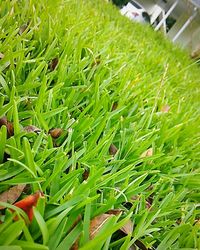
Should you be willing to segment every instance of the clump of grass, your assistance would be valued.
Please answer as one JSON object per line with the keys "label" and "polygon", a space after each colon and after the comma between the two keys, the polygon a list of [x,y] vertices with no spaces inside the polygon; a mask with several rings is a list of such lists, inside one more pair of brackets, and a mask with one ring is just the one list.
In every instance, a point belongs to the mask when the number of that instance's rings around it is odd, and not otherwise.
{"label": "clump of grass", "polygon": [[[139,241],[143,248],[158,249],[200,249],[199,206],[199,173],[199,70],[184,52],[175,47],[158,33],[154,33],[150,27],[132,23],[120,15],[112,5],[99,0],[63,1],[65,0],[50,1],[44,0],[1,1],[0,12],[0,89],[0,118],[4,119],[0,131],[0,192],[2,193],[17,185],[27,185],[20,199],[39,190],[43,194],[33,211],[34,218],[31,224],[24,211],[9,203],[1,202],[1,206],[8,208],[1,210],[0,241],[1,249],[58,249],[76,249],[78,244],[80,249],[128,249]],[[117,215],[110,216],[94,238],[90,237],[91,230],[90,222],[94,217],[107,213],[111,208],[121,212]],[[128,223],[133,223],[133,229],[122,236],[118,230]]]}

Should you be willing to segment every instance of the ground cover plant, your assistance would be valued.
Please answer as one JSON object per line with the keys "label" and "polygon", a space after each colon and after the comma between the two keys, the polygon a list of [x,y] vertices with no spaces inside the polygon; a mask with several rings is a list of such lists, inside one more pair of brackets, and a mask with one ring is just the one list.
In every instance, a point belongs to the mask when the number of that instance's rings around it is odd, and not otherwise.
{"label": "ground cover plant", "polygon": [[39,0],[1,1],[0,11],[0,174],[0,250],[20,250],[105,249],[200,249],[200,205],[199,132],[199,68],[188,57],[186,53],[175,47],[158,33],[154,33],[150,27],[132,23],[120,15],[115,7],[105,1],[97,0],[59,0],[55,1]]}

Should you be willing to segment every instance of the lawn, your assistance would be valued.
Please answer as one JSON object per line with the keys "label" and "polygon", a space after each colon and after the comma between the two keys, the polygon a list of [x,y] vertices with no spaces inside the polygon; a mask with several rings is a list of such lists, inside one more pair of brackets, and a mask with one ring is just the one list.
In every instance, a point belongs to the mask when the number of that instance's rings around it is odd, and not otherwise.
{"label": "lawn", "polygon": [[103,0],[34,0],[6,1],[0,0],[0,238],[0,250],[77,250],[98,250],[155,249],[159,250],[200,249],[200,152],[199,67],[189,59],[187,53],[176,47],[159,33],[155,33],[150,26],[133,23],[120,15],[115,7]]}

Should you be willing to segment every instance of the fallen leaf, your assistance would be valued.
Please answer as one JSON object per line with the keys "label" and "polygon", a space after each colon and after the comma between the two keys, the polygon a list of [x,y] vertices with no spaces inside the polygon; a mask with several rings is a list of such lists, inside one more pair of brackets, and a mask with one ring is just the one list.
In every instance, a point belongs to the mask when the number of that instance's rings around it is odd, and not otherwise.
{"label": "fallen leaf", "polygon": [[[152,197],[149,197],[146,201],[145,205],[147,209],[150,209],[152,205],[153,199]],[[131,199],[131,200],[136,201],[136,200],[140,200],[140,196],[138,195],[134,195],[136,196],[132,196]]]}
{"label": "fallen leaf", "polygon": [[149,149],[143,152],[140,157],[141,158],[149,157],[153,155],[153,148],[149,148]]}
{"label": "fallen leaf", "polygon": [[39,198],[43,196],[43,193],[39,192],[36,192],[35,194],[27,196],[27,197],[13,204],[15,206],[20,208],[25,211],[25,212],[28,216],[30,221],[31,222],[33,218],[33,207],[37,205],[37,202]]}
{"label": "fallen leaf", "polygon": [[168,113],[170,109],[170,106],[169,105],[165,105],[161,107],[161,112],[164,113]]}
{"label": "fallen leaf", "polygon": [[[69,228],[69,232],[71,232],[75,226],[79,223],[82,218],[83,217],[79,214],[77,218],[74,222],[70,229]],[[71,247],[70,250],[78,250],[79,246],[79,242],[80,238],[79,236],[78,238]]]}
{"label": "fallen leaf", "polygon": [[59,61],[58,58],[54,58],[54,60],[53,58],[49,64],[49,68],[52,72],[53,71],[55,70],[57,66]]}
{"label": "fallen leaf", "polygon": [[14,130],[13,123],[9,122],[7,122],[7,127],[8,137],[10,137],[14,135]]}
{"label": "fallen leaf", "polygon": [[27,126],[23,128],[24,130],[25,131],[29,133],[33,132],[37,133],[41,132],[41,129],[37,128],[36,126],[30,125],[28,126]]}
{"label": "fallen leaf", "polygon": [[101,215],[100,215],[91,220],[90,225],[90,239],[92,239],[97,235],[100,230],[110,217],[114,216],[110,214],[103,214]]}
{"label": "fallen leaf", "polygon": [[136,250],[136,246],[134,244],[127,250]]}
{"label": "fallen leaf", "polygon": [[120,229],[121,231],[128,235],[129,234],[133,232],[133,224],[131,220],[128,220],[126,224],[121,228]]}
{"label": "fallen leaf", "polygon": [[136,200],[140,199],[139,195],[135,195],[131,197],[131,200],[135,201]]}
{"label": "fallen leaf", "polygon": [[14,135],[14,128],[12,123],[8,121],[6,117],[5,116],[1,118],[0,119],[0,127],[4,125],[7,127],[7,136],[8,138]]}
{"label": "fallen leaf", "polygon": [[0,52],[0,59],[3,59],[4,58],[4,54]]}
{"label": "fallen leaf", "polygon": [[7,123],[7,119],[4,115],[4,117],[1,117],[0,120],[0,127],[3,125],[5,125],[6,127]]}
{"label": "fallen leaf", "polygon": [[75,226],[79,223],[82,218],[81,214],[78,215],[78,216],[71,227],[69,231],[72,231]]}
{"label": "fallen leaf", "polygon": [[97,66],[101,63],[101,59],[99,55],[98,57],[94,58],[94,60],[91,66],[93,66],[91,67]]}
{"label": "fallen leaf", "polygon": [[148,250],[148,249],[144,244],[142,241],[138,240],[137,241],[136,239],[135,244],[139,249],[144,250]]}
{"label": "fallen leaf", "polygon": [[118,106],[118,103],[116,102],[114,102],[112,106],[112,111],[116,110]]}
{"label": "fallen leaf", "polygon": [[[0,194],[0,201],[2,202],[6,202],[12,204],[17,200],[23,191],[26,185],[24,184],[20,184],[22,185],[19,185],[12,187],[8,190]],[[0,209],[4,209],[5,207],[0,206]]]}
{"label": "fallen leaf", "polygon": [[19,35],[22,35],[28,27],[28,25],[26,24],[22,24],[24,25],[20,26],[19,31]]}
{"label": "fallen leaf", "polygon": [[82,173],[83,179],[83,180],[87,180],[89,176],[89,170],[87,169],[86,168],[83,174]]}
{"label": "fallen leaf", "polygon": [[111,209],[107,211],[106,214],[112,214],[117,216],[118,215],[124,211],[120,209]]}
{"label": "fallen leaf", "polygon": [[110,155],[114,156],[117,152],[118,151],[117,147],[113,144],[111,144],[109,150]]}
{"label": "fallen leaf", "polygon": [[77,239],[70,249],[71,250],[78,250],[79,248],[79,239]]}
{"label": "fallen leaf", "polygon": [[60,137],[61,133],[62,135],[63,129],[59,128],[57,128],[49,130],[49,134],[50,134],[52,138],[56,139],[56,138]]}
{"label": "fallen leaf", "polygon": [[194,59],[196,59],[200,58],[200,44],[191,54],[191,58]]}
{"label": "fallen leaf", "polygon": [[[131,220],[127,220],[129,221],[120,229],[124,234],[129,235],[127,234],[132,234],[133,230],[133,224]],[[144,244],[143,243],[143,242],[137,239],[131,247],[130,249],[129,247],[129,250],[134,249],[136,249],[135,244],[139,249],[144,250],[148,250]]]}

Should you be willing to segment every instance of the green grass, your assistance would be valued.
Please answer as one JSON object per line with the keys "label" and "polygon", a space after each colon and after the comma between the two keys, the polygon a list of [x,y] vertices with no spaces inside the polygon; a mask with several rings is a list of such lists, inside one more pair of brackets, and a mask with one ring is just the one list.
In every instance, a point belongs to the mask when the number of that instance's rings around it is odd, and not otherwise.
{"label": "green grass", "polygon": [[[17,214],[21,214],[20,220],[14,221],[15,214],[11,213],[9,209],[1,210],[0,241],[0,249],[27,250],[55,250],[69,249],[78,238],[80,250],[99,249],[128,249],[137,240],[142,241],[147,248],[162,250],[173,249],[200,249],[200,191],[199,102],[199,68],[190,60],[185,52],[175,47],[160,34],[152,32],[152,28],[133,23],[121,16],[116,8],[102,0],[36,0],[6,1],[0,0],[0,52],[6,55],[0,61],[0,117],[5,116],[14,126],[14,135],[7,139],[7,131],[3,125],[0,130],[0,193],[15,185],[24,183],[30,186],[22,197],[40,190],[45,196],[34,209],[34,219],[31,225],[25,224],[23,211],[11,205],[2,203],[9,208],[15,209]],[[108,211],[110,209],[120,209],[124,212],[117,216],[111,216],[94,239],[89,240],[89,224],[91,219]],[[130,218],[134,225],[133,233],[121,238],[118,231]],[[62,128],[64,133],[57,139],[53,139],[47,132],[53,128]],[[41,133],[26,133],[22,127],[33,125],[41,129]],[[59,62],[55,70],[51,70],[49,65],[53,58],[58,58]],[[109,150],[111,143],[119,149],[114,156],[110,155]],[[141,158],[141,154],[152,147],[153,155]],[[164,105],[170,106],[170,111],[165,113],[160,111]],[[83,175],[84,171],[89,172],[89,178],[84,180]],[[72,230],[72,226],[81,214],[81,219]],[[23,33],[20,26],[29,25]],[[4,159],[4,153],[9,155],[8,160]],[[151,203],[149,209],[146,205],[147,200]],[[115,103],[116,109],[112,108]]]}

